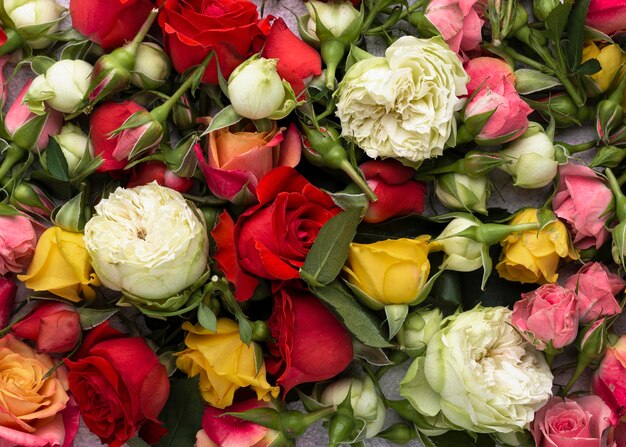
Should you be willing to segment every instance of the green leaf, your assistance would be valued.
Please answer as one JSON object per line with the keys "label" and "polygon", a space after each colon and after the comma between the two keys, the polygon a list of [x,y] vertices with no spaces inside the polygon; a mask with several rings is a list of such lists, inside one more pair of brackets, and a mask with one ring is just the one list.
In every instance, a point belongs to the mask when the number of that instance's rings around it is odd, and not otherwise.
{"label": "green leaf", "polygon": [[203,303],[200,303],[197,311],[197,315],[198,321],[202,327],[206,329],[211,331],[216,332],[217,328],[217,319],[215,313],[211,309],[211,308]]}
{"label": "green leaf", "polygon": [[136,437],[127,441],[127,443],[128,447],[150,447],[150,446],[147,442],[142,439],[138,437]]}
{"label": "green leaf", "polygon": [[580,65],[575,68],[575,73],[583,75],[591,75],[596,73],[600,71],[602,67],[598,60],[594,58],[595,59],[590,59],[586,61],[581,65]]}
{"label": "green leaf", "polygon": [[582,59],[582,53],[584,42],[584,27],[590,0],[579,0],[575,1],[571,11],[567,25],[567,33],[568,39],[567,56],[570,69],[578,71],[577,69]]}
{"label": "green leaf", "polygon": [[120,310],[119,308],[105,309],[79,308],[77,310],[79,315],[81,328],[84,330],[88,330],[94,328],[104,322],[110,318]]}
{"label": "green leaf", "polygon": [[545,21],[546,28],[549,33],[549,37],[555,44],[560,45],[561,37],[567,25],[569,13],[570,13],[571,3],[566,2],[556,6],[549,14]]}
{"label": "green leaf", "polygon": [[196,434],[202,425],[202,418],[204,406],[199,389],[199,377],[188,379],[184,379],[171,382],[170,395],[165,407],[161,413],[159,419],[164,422],[168,432],[156,445],[156,447],[170,447],[191,446],[195,445],[195,440]]}
{"label": "green leaf", "polygon": [[20,215],[21,213],[14,207],[8,204],[2,203],[0,203],[0,216],[11,216]]}
{"label": "green leaf", "polygon": [[389,339],[391,340],[398,332],[401,328],[405,321],[409,310],[409,306],[405,304],[397,304],[395,305],[385,305],[384,308],[386,316],[389,329]]}
{"label": "green leaf", "polygon": [[452,315],[458,308],[462,307],[462,294],[461,275],[455,271],[443,270],[431,290],[429,298],[423,304],[431,304],[440,309],[446,315]]}
{"label": "green leaf", "polygon": [[366,361],[370,364],[376,366],[381,366],[394,365],[394,363],[390,360],[382,349],[365,345],[357,340],[353,340],[354,356],[362,359]]}
{"label": "green leaf", "polygon": [[534,69],[517,69],[515,73],[516,80],[515,87],[518,92],[523,95],[537,92],[555,87],[561,85],[560,81],[555,77],[546,74]]}
{"label": "green leaf", "polygon": [[490,436],[482,434],[477,435],[462,431],[450,431],[442,435],[430,437],[430,440],[435,447],[491,447],[496,445]]}
{"label": "green leaf", "polygon": [[232,125],[237,123],[244,118],[236,112],[232,106],[233,105],[228,105],[214,116],[210,124],[207,128],[201,135],[201,137],[206,135],[215,130],[221,129]]}
{"label": "green leaf", "polygon": [[58,142],[53,138],[51,138],[45,151],[46,167],[47,172],[52,176],[62,181],[69,181],[68,164]]}
{"label": "green leaf", "polygon": [[306,258],[300,273],[302,278],[313,286],[326,285],[335,279],[341,270],[349,253],[349,245],[354,238],[360,220],[361,208],[353,208],[342,212],[329,220],[321,229]]}
{"label": "green leaf", "polygon": [[55,59],[45,56],[33,56],[30,61],[32,70],[37,74],[43,74],[56,62]]}
{"label": "green leaf", "polygon": [[380,331],[381,322],[374,317],[370,312],[362,308],[354,297],[348,293],[339,282],[336,281],[329,285],[322,287],[317,287],[312,289],[313,293],[321,300],[334,310],[347,328],[356,338],[367,346],[383,348],[392,346],[382,335]]}

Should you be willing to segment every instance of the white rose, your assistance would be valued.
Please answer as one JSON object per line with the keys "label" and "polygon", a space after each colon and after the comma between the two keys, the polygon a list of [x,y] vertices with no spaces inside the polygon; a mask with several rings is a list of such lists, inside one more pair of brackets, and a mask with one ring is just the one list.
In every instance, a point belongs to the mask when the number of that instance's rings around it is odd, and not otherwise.
{"label": "white rose", "polygon": [[440,434],[448,430],[465,430],[480,433],[521,431],[534,417],[535,412],[550,399],[553,376],[542,354],[522,338],[510,324],[511,311],[503,307],[477,307],[471,310],[451,316],[442,323],[442,329],[432,337],[424,355],[416,358],[410,367],[400,385],[400,392],[423,417],[417,426],[427,434]]}
{"label": "white rose", "polygon": [[465,86],[469,79],[458,57],[441,38],[421,39],[410,36],[400,38],[387,49],[385,56],[365,59],[353,65],[347,72],[338,89],[337,115],[341,121],[343,137],[356,143],[372,158],[381,157],[401,158],[417,164],[432,157],[441,155],[447,142],[454,139],[456,134],[456,122],[453,113],[462,107],[463,101],[459,97],[468,93]]}
{"label": "white rose", "polygon": [[41,25],[50,24],[50,27],[40,33],[41,37],[27,41],[30,47],[37,49],[41,49],[47,47],[52,41],[42,36],[54,33],[58,28],[58,20],[65,9],[53,0],[4,0],[4,5],[5,11],[14,24],[17,29]]}
{"label": "white rose", "polygon": [[309,19],[306,26],[308,34],[316,37],[316,19],[319,18],[320,22],[328,29],[333,36],[337,37],[341,37],[344,32],[348,29],[359,16],[359,11],[355,9],[351,3],[347,1],[335,1],[323,2],[316,0],[308,0],[305,4],[309,14]]}
{"label": "white rose", "polygon": [[86,248],[90,255],[94,269],[105,286],[147,303],[173,296],[190,286],[207,271],[208,235],[200,212],[176,191],[154,183],[129,189],[117,188],[107,199],[103,199],[95,208],[97,214],[88,221],[84,230]]}
{"label": "white rose", "polygon": [[456,218],[449,222],[440,235],[431,244],[434,248],[441,249],[447,256],[445,269],[464,272],[474,271],[482,266],[482,258],[481,254],[482,248],[482,244],[467,237],[455,236],[464,230],[473,226],[478,226],[477,222],[464,218]]}
{"label": "white rose", "polygon": [[488,178],[484,175],[478,176],[471,176],[463,174],[453,173],[449,173],[438,176],[435,187],[435,194],[442,204],[448,208],[453,209],[471,211],[487,214],[487,204],[490,194],[490,190]]}

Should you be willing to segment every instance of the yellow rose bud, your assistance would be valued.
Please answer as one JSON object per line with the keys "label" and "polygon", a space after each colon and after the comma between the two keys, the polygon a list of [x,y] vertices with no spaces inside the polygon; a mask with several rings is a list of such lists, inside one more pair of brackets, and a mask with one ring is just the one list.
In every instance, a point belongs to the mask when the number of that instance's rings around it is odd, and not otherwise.
{"label": "yellow rose bud", "polygon": [[364,244],[350,243],[350,250],[346,263],[343,269],[350,283],[368,296],[373,301],[367,303],[372,307],[380,308],[385,305],[408,304],[415,300],[428,279],[430,268],[428,257],[428,242],[429,236],[421,236],[415,239],[409,239],[385,240],[370,244]]}
{"label": "yellow rose bud", "polygon": [[72,301],[77,302],[81,300],[81,294],[88,299],[95,298],[95,292],[90,286],[99,286],[100,283],[90,264],[90,259],[83,240],[83,234],[66,231],[55,226],[46,230],[39,238],[32,261],[26,274],[17,276],[19,280],[24,282],[27,288],[37,291],[47,291]]}
{"label": "yellow rose bud", "polygon": [[[540,230],[530,230],[514,233],[506,237],[501,243],[503,250],[496,268],[501,277],[510,281],[517,281],[523,283],[532,283],[543,284],[556,282],[558,277],[557,270],[561,259],[578,259],[578,255],[571,245],[566,227],[561,221],[558,220],[549,224]],[[509,224],[513,225],[537,222],[537,209],[530,208],[522,211],[515,216]]]}
{"label": "yellow rose bud", "polygon": [[266,401],[278,396],[279,388],[270,386],[266,379],[266,370],[264,362],[257,371],[256,365],[255,350],[253,344],[247,346],[240,338],[238,325],[235,321],[225,318],[220,318],[217,323],[217,331],[213,332],[204,328],[198,324],[194,326],[190,322],[185,322],[182,327],[189,332],[185,339],[186,349],[178,354],[176,366],[190,377],[200,376],[200,391],[204,399],[213,406],[222,409],[231,405],[236,391],[242,387],[250,387],[257,395],[257,399]]}
{"label": "yellow rose bud", "polygon": [[623,53],[618,44],[610,44],[600,48],[593,42],[588,42],[583,49],[583,55],[582,59],[583,63],[591,59],[597,59],[601,66],[601,70],[590,76],[598,90],[598,94],[607,91],[621,65]]}

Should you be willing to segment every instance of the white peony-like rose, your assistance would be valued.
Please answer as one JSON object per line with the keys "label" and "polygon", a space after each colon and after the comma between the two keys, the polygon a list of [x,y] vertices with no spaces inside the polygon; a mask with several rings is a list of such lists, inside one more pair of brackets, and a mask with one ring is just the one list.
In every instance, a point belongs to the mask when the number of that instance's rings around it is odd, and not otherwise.
{"label": "white peony-like rose", "polygon": [[521,431],[534,417],[535,412],[547,402],[551,395],[553,376],[542,354],[522,338],[510,324],[511,311],[503,307],[492,307],[484,308],[479,306],[471,310],[448,317],[442,324],[441,329],[432,337],[424,354],[414,360],[401,383],[400,392],[424,418],[418,422],[418,427],[427,434],[440,434],[448,430],[465,430],[480,433]]}
{"label": "white peony-like rose", "polygon": [[208,236],[201,213],[191,205],[176,191],[153,182],[147,185],[127,189],[118,188],[108,197],[95,206],[96,214],[87,223],[84,230],[85,246],[91,257],[93,267],[101,281],[108,288],[119,291],[132,298],[149,304],[151,300],[161,300],[175,295],[195,283],[207,270],[208,246]]}
{"label": "white peony-like rose", "polygon": [[404,159],[415,164],[442,154],[447,142],[452,144],[456,136],[456,124],[454,113],[462,107],[464,101],[459,97],[467,94],[466,84],[469,80],[458,57],[441,38],[421,39],[410,36],[400,38],[387,49],[384,57],[374,57],[362,60],[350,67],[338,88],[337,115],[341,121],[343,138],[354,142],[364,150],[369,157],[388,157]]}

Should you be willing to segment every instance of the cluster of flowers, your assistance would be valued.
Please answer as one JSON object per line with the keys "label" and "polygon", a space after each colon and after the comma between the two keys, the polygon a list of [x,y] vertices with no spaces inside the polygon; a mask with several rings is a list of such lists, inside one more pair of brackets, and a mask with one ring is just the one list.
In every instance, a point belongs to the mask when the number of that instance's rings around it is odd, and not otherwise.
{"label": "cluster of flowers", "polygon": [[[0,131],[0,446],[67,447],[74,445],[80,421],[105,444],[248,447],[293,445],[309,426],[323,420],[331,447],[378,437],[400,444],[416,439],[427,445],[490,446],[505,445],[626,447],[626,335],[621,335],[619,320],[624,305],[626,242],[626,165],[626,54],[613,39],[626,30],[626,1],[519,0],[337,0],[296,2],[297,26],[247,0],[69,0],[69,12],[54,0],[0,0],[0,97],[3,107]],[[491,180],[505,176],[517,191],[535,189],[548,200],[541,206],[505,212],[490,205]],[[584,144],[561,143],[556,130],[587,123],[594,135]],[[388,396],[378,382],[393,368],[403,372]],[[384,422],[392,411],[400,422]],[[299,399],[302,411],[286,404]]]}

